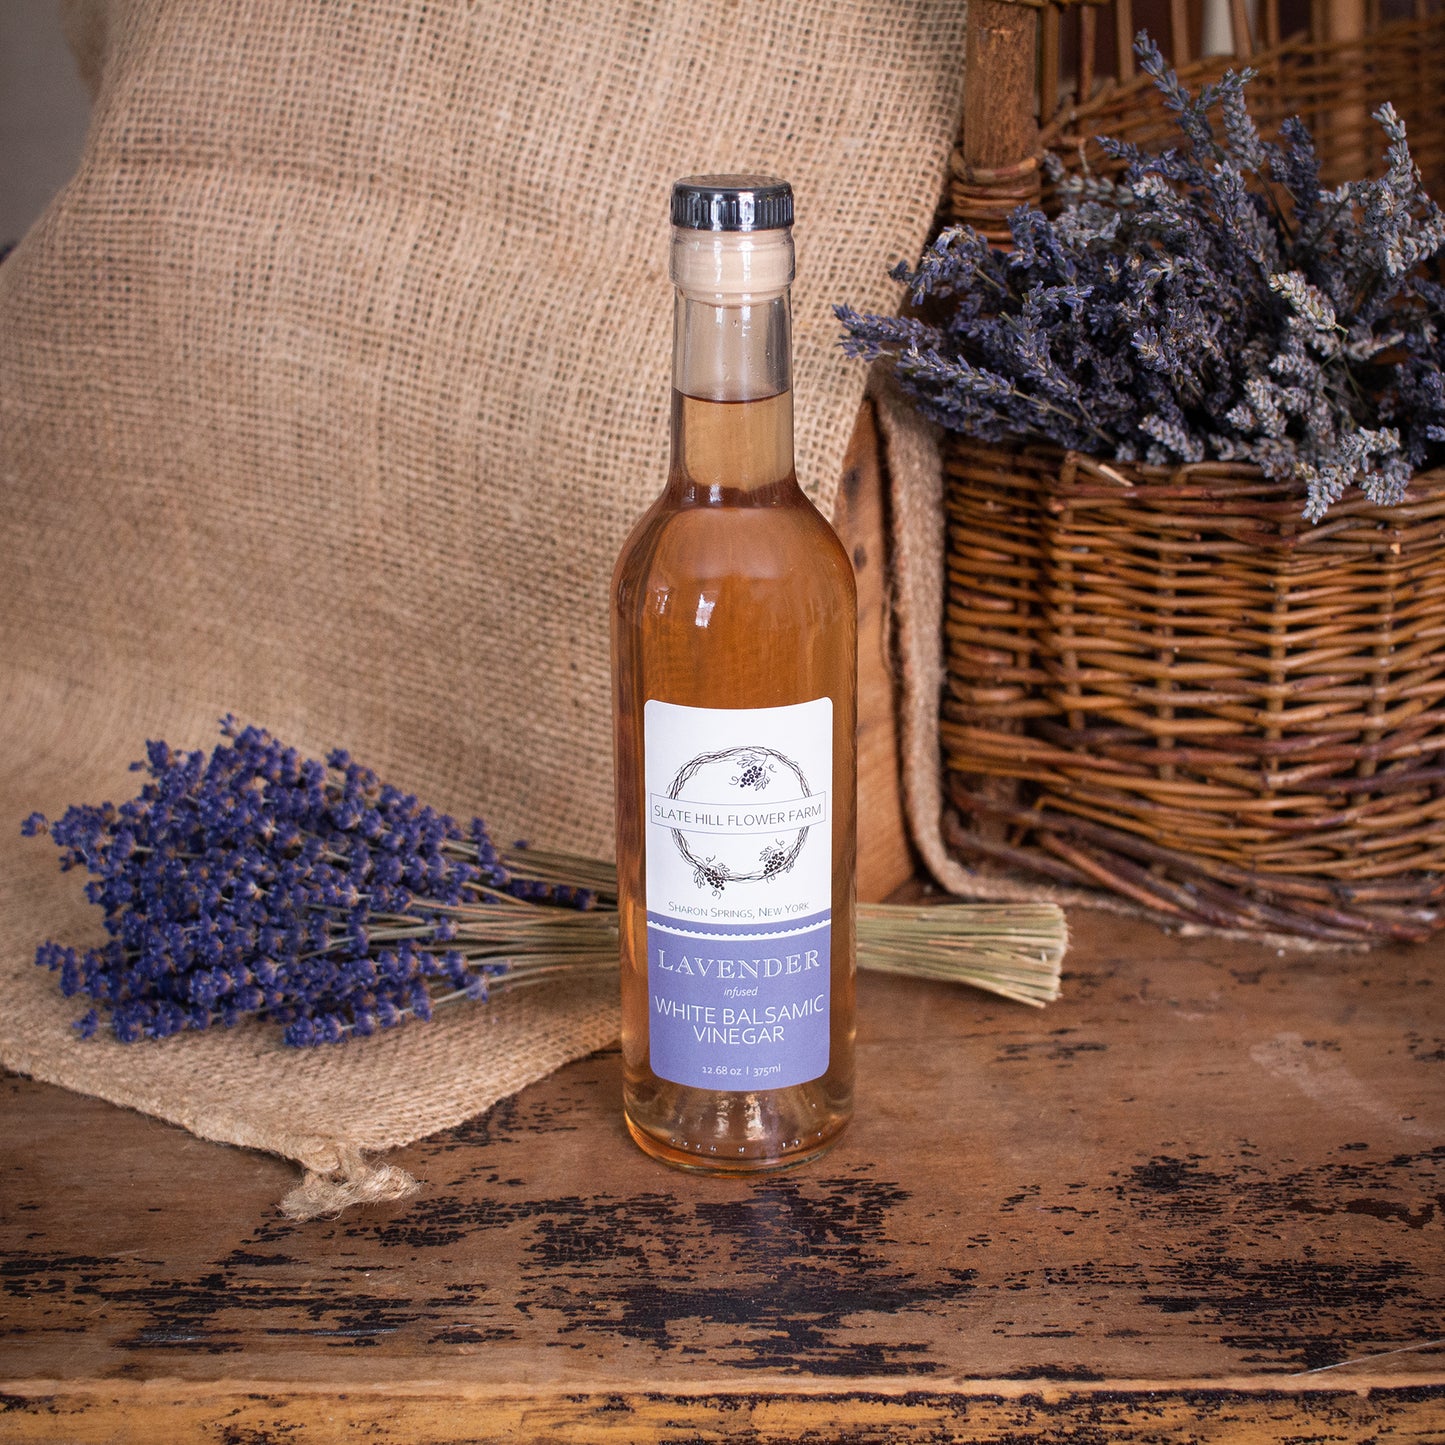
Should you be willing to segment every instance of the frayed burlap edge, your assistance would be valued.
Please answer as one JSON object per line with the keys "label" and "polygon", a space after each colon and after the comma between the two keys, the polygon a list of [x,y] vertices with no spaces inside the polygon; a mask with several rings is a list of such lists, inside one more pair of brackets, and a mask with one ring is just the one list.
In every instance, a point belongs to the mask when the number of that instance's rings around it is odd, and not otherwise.
{"label": "frayed burlap edge", "polygon": [[[153,1042],[122,1044],[104,1034],[82,1041],[71,1027],[84,1002],[63,997],[52,974],[34,964],[37,945],[48,937],[87,947],[104,937],[79,875],[62,872],[49,839],[21,837],[18,821],[34,809],[55,817],[74,799],[119,801],[137,786],[112,739],[134,736],[137,755],[145,737],[166,736],[178,747],[209,747],[222,705],[175,679],[153,677],[90,687],[12,667],[0,668],[0,734],[7,742],[6,766],[0,781],[0,1068],[144,1113],[212,1141],[268,1153],[300,1165],[304,1176],[279,1204],[283,1214],[297,1221],[337,1213],[351,1205],[405,1198],[421,1186],[386,1153],[461,1124],[569,1062],[615,1043],[620,1023],[616,978],[610,972],[498,995],[488,1002],[448,1004],[428,1023],[414,1023],[338,1048],[285,1048],[275,1027],[256,1022]],[[300,716],[279,718],[281,734],[313,754],[321,750]]]}
{"label": "frayed burlap edge", "polygon": [[[503,1099],[572,1061],[615,1042],[618,1025],[614,980],[592,981],[535,991],[526,1005],[552,1013],[551,1039],[530,1038],[532,1047],[515,1076],[481,1092],[459,1090],[453,1108],[440,1107],[411,1131],[358,1144],[336,1129],[282,1128],[274,1118],[251,1120],[243,1105],[234,1109],[191,1108],[185,1096],[166,1087],[165,1075],[144,1079],[145,1066],[140,1056],[151,1045],[123,1045],[100,1039],[63,1045],[76,1011],[74,1004],[61,998],[52,981],[35,969],[38,981],[51,993],[43,1023],[50,1042],[43,1050],[27,1049],[17,1037],[0,1035],[0,1066],[41,1082],[68,1088],[176,1125],[203,1139],[272,1154],[301,1166],[302,1178],[279,1202],[280,1213],[297,1222],[338,1214],[353,1205],[392,1202],[415,1194],[422,1186],[410,1173],[385,1158],[387,1151],[436,1134],[482,1114]],[[456,1004],[457,1015],[469,1012],[479,1024],[482,1012],[514,1002],[504,998],[496,1004]],[[175,1057],[191,1050],[205,1035],[165,1041],[166,1050]],[[107,1062],[122,1050],[133,1067],[112,1071]],[[254,1023],[243,1027],[253,1038],[273,1031]],[[412,1035],[440,1027],[434,1023],[406,1025]],[[271,1040],[246,1052],[282,1052]],[[303,1095],[294,1102],[299,1115],[309,1111]],[[552,1055],[543,1062],[536,1055],[544,1049]]]}

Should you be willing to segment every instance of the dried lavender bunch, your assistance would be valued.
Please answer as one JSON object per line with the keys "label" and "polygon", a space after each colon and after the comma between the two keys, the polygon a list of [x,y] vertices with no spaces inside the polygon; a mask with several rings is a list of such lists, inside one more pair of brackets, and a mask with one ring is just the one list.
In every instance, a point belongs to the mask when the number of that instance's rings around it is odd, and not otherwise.
{"label": "dried lavender bunch", "polygon": [[[264,731],[226,719],[212,754],[174,752],[163,742],[148,743],[146,761],[131,766],[150,775],[138,797],[120,805],[74,806],[54,823],[35,813],[22,826],[28,836],[47,832],[61,851],[61,867],[88,870],[87,897],[103,909],[107,943],[84,952],[51,941],[40,946],[36,962],[57,972],[65,995],[85,995],[97,1005],[76,1025],[83,1036],[97,1032],[103,1011],[116,1038],[126,1042],[236,1023],[254,1014],[281,1025],[291,1046],[333,1042],[430,1014],[435,991],[484,998],[491,982],[509,984],[551,971],[575,930],[558,929],[559,909],[591,910],[594,892],[523,875],[505,865],[480,818],[465,827],[389,785],[340,750],[321,761],[303,758]],[[528,953],[541,953],[540,967],[528,971]]]}
{"label": "dried lavender bunch", "polygon": [[[87,1038],[105,1023],[124,1043],[258,1018],[282,1025],[288,1045],[329,1044],[430,1015],[436,1006],[562,976],[616,972],[617,959],[616,877],[612,864],[515,845],[499,852],[479,818],[465,828],[390,786],[339,750],[322,762],[303,758],[264,731],[227,719],[221,725],[227,741],[207,756],[152,742],[135,769],[150,774],[139,795],[124,805],[74,806],[54,823],[35,813],[21,825],[25,835],[48,834],[60,850],[62,868],[88,871],[87,897],[103,909],[108,942],[86,952],[50,941],[38,947],[36,963],[55,971],[65,996],[85,995],[96,1004],[75,1026]],[[859,963],[867,968],[969,984],[1035,1007],[1057,998],[1068,929],[1061,910],[1052,904],[998,906],[859,906]]]}
{"label": "dried lavender bunch", "polygon": [[1388,141],[1384,176],[1324,190],[1310,133],[1298,119],[1284,123],[1278,143],[1260,137],[1244,99],[1253,71],[1231,72],[1193,97],[1142,32],[1135,49],[1174,116],[1186,144],[1155,156],[1101,137],[1104,150],[1126,164],[1120,181],[1053,174],[1067,203],[1055,220],[1024,206],[1009,219],[1013,250],[997,250],[967,225],[944,231],[915,268],[899,267],[919,316],[867,316],[839,306],[847,352],[868,359],[887,354],[923,412],[948,429],[984,440],[1040,440],[1118,460],[1168,466],[1206,459],[1253,462],[1272,480],[1304,483],[1307,517],[1315,521],[1353,485],[1378,504],[1399,500],[1414,469],[1440,461],[1445,440],[1445,291],[1436,278],[1445,243],[1445,216],[1424,191],[1399,117],[1388,104],[1375,113]]}

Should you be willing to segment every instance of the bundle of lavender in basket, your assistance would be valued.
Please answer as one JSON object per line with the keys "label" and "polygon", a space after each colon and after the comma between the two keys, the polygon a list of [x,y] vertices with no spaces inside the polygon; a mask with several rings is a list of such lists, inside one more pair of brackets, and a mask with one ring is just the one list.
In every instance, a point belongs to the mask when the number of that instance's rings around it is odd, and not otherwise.
{"label": "bundle of lavender in basket", "polygon": [[1408,147],[1404,123],[1388,103],[1374,112],[1387,142],[1382,176],[1326,188],[1310,132],[1297,118],[1282,124],[1278,141],[1260,136],[1244,98],[1253,71],[1231,72],[1193,96],[1142,33],[1135,48],[1177,124],[1183,144],[1155,156],[1103,136],[1098,144],[1122,168],[1118,178],[1065,174],[1057,156],[1045,157],[1063,204],[1056,217],[1025,205],[1010,216],[1011,249],[1001,250],[968,225],[945,229],[915,267],[897,266],[918,313],[902,317],[865,315],[841,306],[845,350],[866,359],[887,356],[919,409],[946,429],[980,440],[1046,442],[1101,458],[1167,467],[1207,460],[1254,463],[1270,480],[1303,485],[1306,517],[1316,521],[1353,486],[1379,505],[1400,500],[1414,471],[1445,460],[1445,287],[1439,283],[1445,216],[1425,191]]}
{"label": "bundle of lavender in basket", "polygon": [[[610,865],[516,846],[498,850],[480,818],[465,826],[390,786],[343,751],[308,760],[264,731],[225,719],[222,742],[208,755],[149,743],[146,761],[132,765],[150,778],[136,797],[120,805],[74,806],[55,822],[34,813],[22,826],[27,835],[48,833],[60,851],[62,868],[87,870],[86,897],[102,909],[107,941],[89,950],[46,941],[35,961],[57,973],[63,993],[93,1002],[76,1027],[87,1038],[105,1023],[122,1043],[237,1023],[254,1016],[281,1026],[288,1045],[334,1043],[430,1016],[435,1006],[554,978],[617,968],[615,885]],[[860,962],[887,970],[965,982],[1029,1003],[1056,998],[1066,929],[1053,905],[860,908]]]}

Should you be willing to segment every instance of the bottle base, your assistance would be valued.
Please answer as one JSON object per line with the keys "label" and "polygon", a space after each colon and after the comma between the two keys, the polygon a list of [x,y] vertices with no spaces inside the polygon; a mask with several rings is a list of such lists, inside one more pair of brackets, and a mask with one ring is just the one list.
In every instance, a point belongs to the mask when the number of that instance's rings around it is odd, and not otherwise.
{"label": "bottle base", "polygon": [[703,1146],[689,1147],[674,1140],[661,1138],[640,1125],[624,1111],[624,1121],[632,1139],[649,1156],[669,1166],[686,1172],[714,1176],[735,1176],[786,1171],[817,1159],[828,1152],[845,1132],[848,1120],[844,1119],[826,1133],[810,1139],[800,1139],[795,1145],[775,1154],[741,1154],[733,1156],[722,1153],[719,1146]]}

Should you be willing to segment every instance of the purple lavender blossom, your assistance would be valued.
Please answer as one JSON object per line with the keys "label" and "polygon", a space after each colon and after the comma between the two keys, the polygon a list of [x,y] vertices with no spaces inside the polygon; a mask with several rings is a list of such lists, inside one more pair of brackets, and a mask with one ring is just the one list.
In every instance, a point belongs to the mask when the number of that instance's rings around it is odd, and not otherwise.
{"label": "purple lavender blossom", "polygon": [[1270,479],[1304,484],[1307,517],[1316,520],[1352,486],[1379,504],[1399,499],[1413,470],[1445,460],[1445,285],[1445,213],[1425,194],[1399,117],[1388,104],[1375,113],[1388,141],[1384,176],[1325,191],[1309,131],[1296,119],[1284,123],[1277,142],[1260,137],[1244,100],[1252,71],[1232,72],[1192,96],[1143,33],[1135,48],[1182,134],[1183,145],[1156,156],[1102,137],[1103,150],[1125,166],[1118,181],[1052,172],[1066,203],[1056,219],[1024,206],[1010,217],[1011,251],[997,250],[967,225],[945,230],[914,268],[897,267],[920,317],[866,316],[839,306],[846,352],[869,360],[887,355],[921,411],[947,429],[987,441],[1038,440],[1123,461],[1169,466],[1211,458],[1257,463]]}
{"label": "purple lavender blossom", "polygon": [[47,832],[60,851],[61,868],[87,871],[86,897],[102,909],[108,941],[87,951],[48,941],[37,949],[36,963],[53,970],[66,997],[83,996],[95,1005],[75,1025],[83,1038],[95,1034],[104,1020],[123,1043],[234,1024],[254,1015],[283,1026],[288,1045],[329,1043],[430,1015],[434,988],[485,998],[489,980],[504,977],[509,966],[475,924],[503,905],[588,910],[597,902],[594,893],[515,874],[504,866],[481,819],[461,825],[380,779],[341,750],[321,761],[304,758],[262,730],[226,719],[212,754],[174,752],[163,742],[147,743],[147,759],[131,766],[149,776],[138,796],[120,805],[74,806],[53,823],[34,813],[21,826],[27,837]]}

